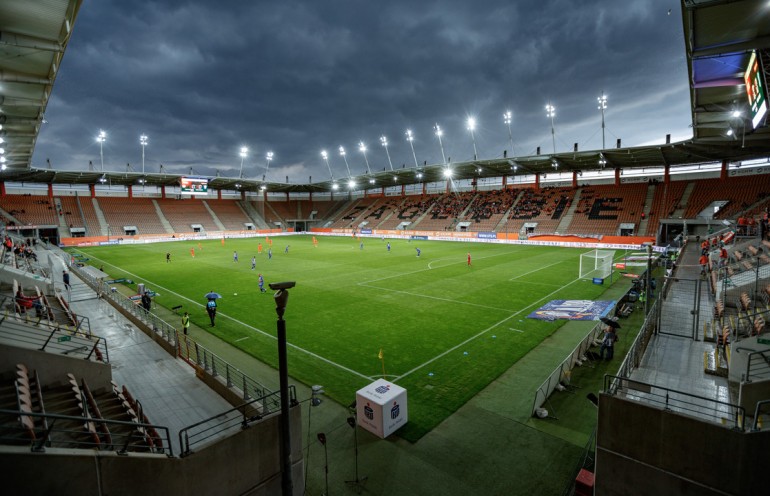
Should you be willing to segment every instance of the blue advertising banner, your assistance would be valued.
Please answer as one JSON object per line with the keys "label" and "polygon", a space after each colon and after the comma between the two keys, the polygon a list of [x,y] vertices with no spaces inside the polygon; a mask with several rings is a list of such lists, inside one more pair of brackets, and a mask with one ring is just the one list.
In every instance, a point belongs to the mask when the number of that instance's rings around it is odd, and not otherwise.
{"label": "blue advertising banner", "polygon": [[360,232],[360,234],[372,234],[373,230],[371,229],[361,229]]}
{"label": "blue advertising banner", "polygon": [[528,318],[551,321],[558,319],[577,320],[596,320],[607,315],[615,304],[615,301],[573,300],[552,300],[542,307],[527,316]]}
{"label": "blue advertising banner", "polygon": [[497,239],[497,233],[493,232],[478,232],[478,238],[483,239]]}

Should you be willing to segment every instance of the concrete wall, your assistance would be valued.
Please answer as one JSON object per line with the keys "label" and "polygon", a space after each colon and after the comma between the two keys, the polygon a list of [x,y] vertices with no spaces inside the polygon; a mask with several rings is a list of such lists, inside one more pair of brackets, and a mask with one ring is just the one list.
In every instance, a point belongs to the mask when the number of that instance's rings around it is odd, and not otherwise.
{"label": "concrete wall", "polygon": [[675,413],[654,408],[641,403],[604,394],[600,395],[597,437],[595,495],[600,496],[638,494],[689,494],[698,495],[727,494],[742,495],[767,493],[767,483],[764,476],[766,451],[770,443],[770,431],[752,433],[733,430],[727,427],[702,421]]}
{"label": "concrete wall", "polygon": [[26,365],[30,371],[38,371],[41,383],[45,386],[65,383],[67,379],[66,374],[72,372],[78,380],[85,378],[91,391],[109,387],[112,379],[111,366],[107,364],[43,352],[31,349],[21,348],[5,345],[0,345],[0,363],[9,365],[9,369],[20,363]]}
{"label": "concrete wall", "polygon": [[[250,495],[267,496],[281,493],[280,454],[280,415],[274,415],[239,432],[183,458],[170,458],[160,455],[131,454],[127,456],[120,456],[113,452],[51,449],[46,453],[31,453],[29,448],[0,446],[0,464],[3,468],[3,494],[47,495],[93,495],[128,496],[142,494]],[[295,495],[304,494],[301,411],[299,406],[291,409],[292,448],[292,475]]]}

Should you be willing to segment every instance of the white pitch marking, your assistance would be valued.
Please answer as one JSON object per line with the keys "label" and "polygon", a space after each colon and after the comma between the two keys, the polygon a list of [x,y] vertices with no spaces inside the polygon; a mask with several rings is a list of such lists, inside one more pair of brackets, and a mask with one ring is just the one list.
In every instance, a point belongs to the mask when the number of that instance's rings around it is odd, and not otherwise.
{"label": "white pitch marking", "polygon": [[[368,380],[370,377],[336,363],[321,356],[297,346],[291,343],[287,343],[288,346],[336,367]],[[276,341],[277,337],[234,318],[222,313],[218,312],[218,314],[257,332]],[[191,303],[200,307],[204,307],[204,305],[188,298],[160,285],[147,280],[151,285],[165,290]],[[97,257],[92,256],[93,260],[98,260],[114,267],[115,266]],[[139,279],[138,275],[125,271],[125,273]]]}
{"label": "white pitch marking", "polygon": [[511,281],[518,279],[522,277],[538,271],[558,264],[563,262],[566,260],[561,260],[563,261],[556,262],[533,270],[512,278],[508,280]]}
{"label": "white pitch marking", "polygon": [[358,285],[374,289],[408,295],[418,297],[438,300],[458,304],[478,307],[488,309],[508,312],[512,311],[510,309],[506,309],[478,304],[445,298],[398,290],[380,287],[363,283],[359,283]]}
{"label": "white pitch marking", "polygon": [[519,311],[511,315],[482,331],[429,360],[396,378],[393,382],[396,382],[401,379],[424,367],[461,347],[514,317],[533,307],[537,306],[542,301],[550,297],[561,289],[573,284],[581,279],[577,277],[576,279],[556,290]]}
{"label": "white pitch marking", "polygon": [[250,338],[252,336],[247,336],[245,337],[244,337],[234,340],[234,342],[239,342]]}
{"label": "white pitch marking", "polygon": [[509,326],[509,330],[521,333],[525,333],[523,332],[525,331],[517,329],[513,328],[510,328]]}

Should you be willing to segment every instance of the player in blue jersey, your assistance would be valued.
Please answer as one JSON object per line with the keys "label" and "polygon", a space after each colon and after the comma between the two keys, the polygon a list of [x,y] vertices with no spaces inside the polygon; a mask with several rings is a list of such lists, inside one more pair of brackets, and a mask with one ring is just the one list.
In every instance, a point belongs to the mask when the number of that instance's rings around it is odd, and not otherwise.
{"label": "player in blue jersey", "polygon": [[391,246],[389,242],[387,244],[387,251],[390,252],[391,250]]}
{"label": "player in blue jersey", "polygon": [[251,270],[255,270],[256,264],[256,260],[255,256],[252,256],[251,263]]}
{"label": "player in blue jersey", "polygon": [[258,284],[261,292],[263,293],[267,291],[264,288],[264,279],[262,274],[260,273],[258,276]]}
{"label": "player in blue jersey", "polygon": [[420,257],[421,253],[421,252],[420,248],[416,248],[417,255],[415,256]]}

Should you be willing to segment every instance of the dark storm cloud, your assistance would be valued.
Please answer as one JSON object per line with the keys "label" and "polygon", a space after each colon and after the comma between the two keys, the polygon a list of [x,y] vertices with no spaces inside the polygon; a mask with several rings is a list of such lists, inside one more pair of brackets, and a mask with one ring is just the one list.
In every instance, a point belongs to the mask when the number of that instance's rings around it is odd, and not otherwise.
{"label": "dark storm cloud", "polygon": [[417,160],[439,164],[442,155],[432,128],[437,121],[444,130],[445,153],[455,162],[472,158],[472,140],[464,122],[471,115],[479,121],[475,136],[480,158],[499,157],[510,144],[501,113],[510,108],[514,113],[513,131],[517,155],[532,154],[537,146],[551,152],[550,124],[543,107],[550,101],[558,108],[555,123],[558,151],[571,150],[574,141],[584,150],[601,147],[600,118],[595,99],[604,90],[610,98],[607,116],[608,146],[619,136],[627,146],[662,140],[667,132],[678,138],[689,137],[689,102],[681,18],[676,0],[497,1],[375,2],[348,1],[298,2],[193,1],[88,2],[83,5],[46,113],[48,124],[41,130],[33,162],[38,167],[49,157],[56,169],[85,169],[90,160],[99,168],[99,146],[94,139],[100,128],[109,134],[104,147],[105,169],[141,169],[140,133],[148,134],[146,170],[156,172],[160,163],[177,172],[238,174],[240,145],[251,149],[243,174],[250,177],[261,175],[266,150],[276,153],[268,178],[298,182],[329,177],[319,150],[327,148],[336,178],[348,174],[336,148],[345,145],[353,174],[366,168],[356,143],[365,141],[373,170],[388,166],[378,136],[387,134],[394,166],[415,165],[403,131],[412,128]]}

